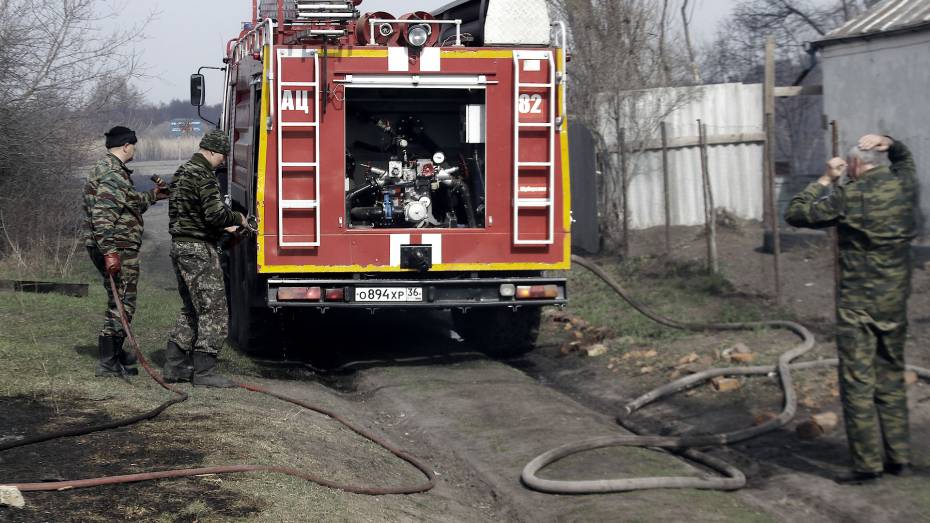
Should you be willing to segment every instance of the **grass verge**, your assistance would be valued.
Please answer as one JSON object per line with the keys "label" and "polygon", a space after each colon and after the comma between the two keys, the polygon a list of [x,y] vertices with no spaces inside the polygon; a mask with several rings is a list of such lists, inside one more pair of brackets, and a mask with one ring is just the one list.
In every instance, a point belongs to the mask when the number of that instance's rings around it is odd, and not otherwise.
{"label": "grass verge", "polygon": [[[192,399],[170,409],[155,420],[104,433],[67,439],[4,452],[1,482],[36,481],[44,474],[72,478],[233,463],[286,464],[308,470],[342,483],[412,484],[420,481],[420,476],[391,455],[325,417],[243,390],[193,389],[184,384]],[[10,409],[0,422],[0,434],[20,436],[120,417],[150,409],[170,396],[143,373],[129,382],[95,378],[96,340],[106,299],[99,276],[86,259],[80,261],[67,280],[91,284],[88,298],[9,292],[0,295],[0,409]],[[421,496],[379,498],[351,495],[280,475],[232,475],[27,495],[27,509],[11,515],[24,521],[55,520],[63,513],[77,521],[145,520],[150,521],[248,521],[271,522],[316,520],[391,521],[402,519],[426,499]],[[163,362],[162,349],[181,303],[175,291],[146,276],[144,263],[133,329],[147,358],[157,365]],[[222,368],[240,375],[261,376],[258,364],[232,350],[222,353]],[[50,267],[32,266],[29,271],[0,266],[0,278],[58,280]],[[333,409],[353,411],[346,402],[313,383],[307,385],[308,399]]]}

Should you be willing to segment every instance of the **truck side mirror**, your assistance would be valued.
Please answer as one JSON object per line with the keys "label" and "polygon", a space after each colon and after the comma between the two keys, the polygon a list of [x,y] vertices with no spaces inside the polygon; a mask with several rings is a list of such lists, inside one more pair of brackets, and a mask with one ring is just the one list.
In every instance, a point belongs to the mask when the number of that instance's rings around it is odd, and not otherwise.
{"label": "truck side mirror", "polygon": [[201,74],[192,74],[190,78],[190,85],[191,105],[198,107],[205,105],[205,85],[204,76]]}

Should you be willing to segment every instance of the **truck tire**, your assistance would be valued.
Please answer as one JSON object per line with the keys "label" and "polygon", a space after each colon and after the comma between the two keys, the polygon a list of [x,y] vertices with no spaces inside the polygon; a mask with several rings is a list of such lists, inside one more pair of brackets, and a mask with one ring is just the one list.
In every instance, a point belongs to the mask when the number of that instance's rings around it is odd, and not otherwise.
{"label": "truck tire", "polygon": [[256,296],[256,286],[257,270],[255,264],[251,262],[248,242],[243,242],[229,251],[229,305],[230,313],[229,336],[241,352],[252,355],[270,355],[281,351],[279,318],[269,308],[262,306],[255,306],[256,302],[261,302],[260,297]]}
{"label": "truck tire", "polygon": [[541,307],[520,307],[514,311],[509,308],[496,307],[494,308],[473,308],[464,313],[457,309],[452,311],[454,328],[471,347],[492,357],[513,357],[522,355],[534,349],[538,338],[541,320]]}

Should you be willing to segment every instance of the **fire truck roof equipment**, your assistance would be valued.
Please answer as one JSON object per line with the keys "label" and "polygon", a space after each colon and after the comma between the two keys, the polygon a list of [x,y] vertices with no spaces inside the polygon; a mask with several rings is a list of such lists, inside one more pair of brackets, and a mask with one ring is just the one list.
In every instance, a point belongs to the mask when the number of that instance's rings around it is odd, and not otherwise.
{"label": "fire truck roof equipment", "polygon": [[[551,21],[546,0],[523,0],[516,2],[509,0],[456,0],[431,12],[435,17],[442,20],[462,19],[462,32],[471,36],[471,46],[493,45],[548,46],[551,41]],[[452,34],[450,28],[445,28],[442,33],[441,41],[448,39]]]}

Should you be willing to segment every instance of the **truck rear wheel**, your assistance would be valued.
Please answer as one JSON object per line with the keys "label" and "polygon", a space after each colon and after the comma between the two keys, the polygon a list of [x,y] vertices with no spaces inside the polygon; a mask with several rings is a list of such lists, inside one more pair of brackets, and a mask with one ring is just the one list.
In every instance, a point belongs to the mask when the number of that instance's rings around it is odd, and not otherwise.
{"label": "truck rear wheel", "polygon": [[512,357],[521,355],[534,349],[538,338],[541,319],[541,307],[521,307],[516,310],[496,308],[473,308],[466,312],[456,309],[452,311],[454,328],[471,347],[493,357]]}
{"label": "truck rear wheel", "polygon": [[248,243],[243,242],[229,251],[229,304],[230,313],[229,336],[242,352],[253,355],[264,354],[273,354],[281,350],[279,318],[268,307],[254,305],[262,301],[256,294],[256,266],[251,260]]}

